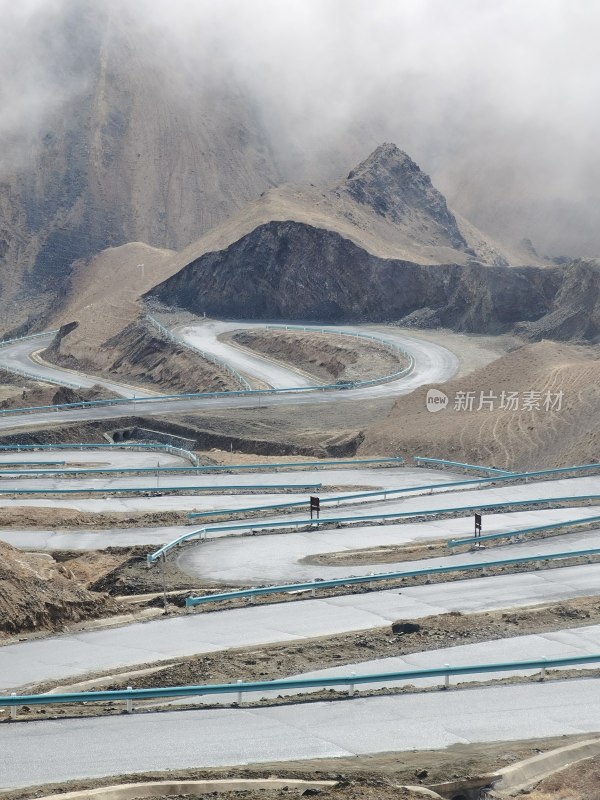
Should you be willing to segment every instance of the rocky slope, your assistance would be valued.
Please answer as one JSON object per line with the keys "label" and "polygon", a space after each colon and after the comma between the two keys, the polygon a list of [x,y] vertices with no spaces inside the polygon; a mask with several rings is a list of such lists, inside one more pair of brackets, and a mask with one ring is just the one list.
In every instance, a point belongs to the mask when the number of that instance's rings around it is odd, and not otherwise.
{"label": "rocky slope", "polygon": [[490,265],[542,265],[547,263],[527,246],[511,247],[497,243],[450,209],[443,196],[433,187],[430,179],[409,156],[393,144],[387,143],[379,146],[343,180],[330,187],[285,184],[270,190],[200,238],[170,260],[167,274],[173,274],[207,253],[225,249],[262,225],[277,221],[293,221],[335,232],[373,255],[383,258],[394,258],[422,264],[458,263],[464,264],[475,261]]}
{"label": "rocky slope", "polygon": [[561,268],[510,268],[477,264],[422,265],[404,261],[375,257],[337,233],[297,222],[271,222],[258,228],[224,250],[206,254],[155,288],[149,295],[169,305],[176,305],[196,312],[235,317],[328,320],[400,320],[410,315],[420,315],[422,324],[451,327],[460,331],[498,332],[522,320],[535,320],[548,312],[562,280]]}
{"label": "rocky slope", "polygon": [[475,256],[458,227],[456,219],[450,211],[442,194],[434,188],[428,175],[423,172],[408,155],[392,144],[387,143],[382,145],[355,169],[350,172],[345,182],[335,189],[336,194],[341,197],[351,198],[354,202],[372,209],[379,215],[395,225],[404,227],[408,235],[423,244],[436,245],[442,244]]}
{"label": "rocky slope", "polygon": [[529,338],[537,340],[545,338],[567,341],[597,341],[600,336],[600,261],[596,260],[588,261],[578,260],[565,267],[560,288],[554,298],[548,313],[534,322],[517,325],[517,332]]}
{"label": "rocky slope", "polygon": [[[171,287],[176,284],[189,309],[247,316],[265,315],[330,317],[369,315],[377,319],[402,316],[428,304],[435,310],[429,314],[434,321],[444,292],[454,293],[452,308],[458,304],[457,291],[466,295],[461,305],[472,304],[474,317],[493,302],[508,306],[510,292],[529,280],[520,273],[504,276],[500,271],[477,279],[477,265],[504,267],[509,263],[541,263],[530,249],[514,251],[501,247],[454,214],[426,174],[394,144],[382,144],[340,182],[329,188],[286,185],[273,189],[180,252],[161,249],[137,242],[104,250],[97,257],[76,261],[51,321],[53,325],[79,324],[61,344],[61,356],[100,371],[107,366],[99,351],[103,343],[118,336],[143,313],[139,296],[187,267],[168,287],[169,302],[181,302],[172,296]],[[524,303],[532,302],[530,309],[507,316],[506,309],[492,315],[491,331],[511,321],[535,319],[547,310],[546,287],[550,275],[538,280],[542,290],[525,288]],[[457,264],[469,268],[464,280],[451,271],[433,277],[413,265]],[[409,281],[401,287],[380,260],[401,260]],[[202,262],[198,279],[211,278],[200,297],[187,279]],[[389,280],[399,290],[398,302],[389,305]],[[460,324],[468,330],[479,328],[467,319]],[[209,262],[215,264],[215,274],[204,266]],[[444,324],[454,325],[451,311]],[[370,306],[363,295],[372,290]],[[433,290],[423,295],[425,283]],[[459,316],[468,315],[464,307]]]}
{"label": "rocky slope", "polygon": [[56,83],[62,102],[33,130],[22,132],[24,154],[0,174],[0,308],[6,330],[47,312],[64,290],[74,261],[92,256],[104,249],[139,240],[161,248],[182,249],[280,179],[268,148],[268,136],[250,100],[228,76],[215,74],[208,68],[200,78],[193,69],[179,68],[177,53],[164,53],[172,69],[166,70],[161,55],[151,51],[151,40],[140,37],[117,3],[100,4],[85,0],[79,3],[65,3],[52,14],[40,13],[39,24],[46,26],[44,42],[52,42],[43,70],[48,84]]}
{"label": "rocky slope", "polygon": [[78,331],[75,323],[62,327],[51,346],[43,352],[44,359],[52,363],[69,368],[80,369],[93,373],[100,373],[109,378],[174,392],[225,391],[239,388],[239,384],[224,370],[190,350],[163,338],[142,318],[131,323],[118,334],[104,342],[99,348],[90,346],[87,351],[88,355],[76,358],[70,353],[69,338]]}

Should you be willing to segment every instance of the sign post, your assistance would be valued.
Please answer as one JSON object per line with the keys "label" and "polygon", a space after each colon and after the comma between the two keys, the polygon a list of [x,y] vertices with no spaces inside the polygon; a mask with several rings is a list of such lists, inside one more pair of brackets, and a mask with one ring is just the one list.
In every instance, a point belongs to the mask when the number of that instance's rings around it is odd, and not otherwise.
{"label": "sign post", "polygon": [[[475,513],[475,538],[479,539],[481,537],[482,523],[482,515],[479,513]],[[475,546],[478,548],[482,545],[478,542]]]}
{"label": "sign post", "polygon": [[310,496],[310,518],[313,519],[313,513],[317,513],[316,514],[317,519],[319,519],[320,511],[320,501],[319,497],[314,496]]}

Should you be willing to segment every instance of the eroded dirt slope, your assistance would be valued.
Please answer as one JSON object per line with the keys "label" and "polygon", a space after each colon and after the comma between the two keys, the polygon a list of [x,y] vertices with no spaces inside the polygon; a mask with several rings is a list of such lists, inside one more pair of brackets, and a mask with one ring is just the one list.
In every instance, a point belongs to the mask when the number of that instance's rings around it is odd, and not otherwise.
{"label": "eroded dirt slope", "polygon": [[66,624],[115,613],[118,609],[116,602],[104,594],[89,591],[80,585],[73,574],[56,563],[52,557],[45,554],[24,553],[0,541],[0,636],[30,631],[49,630],[59,630]]}
{"label": "eroded dirt slope", "polygon": [[89,343],[76,344],[74,349],[81,354],[79,358],[74,355],[70,345],[71,337],[77,334],[77,327],[65,326],[48,349],[43,354],[45,360],[65,367],[103,375],[107,378],[150,387],[159,390],[178,392],[221,391],[239,388],[238,384],[227,371],[203,358],[200,354],[163,338],[145,319],[140,318],[126,326],[121,332],[102,343],[99,347]]}
{"label": "eroded dirt slope", "polygon": [[[595,462],[600,458],[600,355],[597,348],[544,341],[524,346],[469,374],[437,387],[449,397],[448,406],[443,410],[432,414],[426,407],[426,394],[429,387],[423,387],[412,394],[398,399],[387,417],[375,423],[366,431],[360,454],[411,453],[511,468],[531,468]],[[459,393],[463,393],[462,410],[455,409]],[[511,407],[510,393],[517,396],[518,407]],[[545,400],[549,391],[553,407],[545,408]],[[468,396],[473,398],[472,410],[465,410],[469,403]],[[527,396],[538,407],[527,407]],[[501,408],[503,391],[505,408]]]}

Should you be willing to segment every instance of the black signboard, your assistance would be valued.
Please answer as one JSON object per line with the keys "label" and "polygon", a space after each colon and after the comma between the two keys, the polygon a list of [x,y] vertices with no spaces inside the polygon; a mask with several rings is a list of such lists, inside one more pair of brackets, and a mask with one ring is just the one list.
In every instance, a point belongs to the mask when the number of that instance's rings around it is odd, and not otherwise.
{"label": "black signboard", "polygon": [[310,514],[311,520],[313,517],[313,513],[316,513],[317,518],[319,518],[320,510],[320,501],[319,497],[314,496],[310,496]]}

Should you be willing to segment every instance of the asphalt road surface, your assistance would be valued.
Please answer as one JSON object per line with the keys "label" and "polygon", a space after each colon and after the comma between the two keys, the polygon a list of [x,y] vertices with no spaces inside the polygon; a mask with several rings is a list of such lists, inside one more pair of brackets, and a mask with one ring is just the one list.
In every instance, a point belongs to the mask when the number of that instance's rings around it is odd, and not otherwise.
{"label": "asphalt road surface", "polygon": [[299,370],[258,355],[251,351],[221,340],[217,337],[232,331],[243,329],[247,330],[258,329],[264,331],[265,325],[257,323],[243,323],[208,320],[204,323],[184,326],[177,329],[177,334],[186,342],[226,362],[239,372],[251,377],[273,388],[289,388],[314,385],[322,382]]}
{"label": "asphalt road surface", "polygon": [[459,743],[503,741],[597,732],[600,728],[598,713],[600,681],[582,679],[559,683],[544,683],[459,690],[449,692],[358,698],[343,703],[321,703],[250,709],[223,709],[20,723],[0,726],[0,746],[3,756],[0,787],[5,789],[85,777],[97,777],[135,772],[235,765],[253,763],[350,756],[370,753],[443,748]]}
{"label": "asphalt road surface", "polygon": [[360,594],[308,599],[284,604],[249,606],[210,613],[189,615],[154,620],[115,628],[85,631],[20,642],[1,647],[0,691],[11,690],[29,684],[84,676],[91,672],[167,660],[178,657],[232,648],[290,641],[387,626],[397,619],[412,619],[454,611],[466,613],[515,607],[597,594],[599,565],[587,564],[535,572],[503,575]]}
{"label": "asphalt road surface", "polygon": [[[600,729],[598,706],[600,681],[584,679],[555,683],[467,689],[441,693],[359,698],[346,702],[245,710],[221,709],[0,725],[0,788],[136,771],[224,765],[448,746],[456,742],[509,740],[572,733],[590,733]],[[585,565],[372,592],[163,618],[121,627],[82,631],[12,643],[0,648],[0,690],[7,692],[38,682],[74,680],[99,670],[109,670],[232,648],[297,640],[380,627],[400,619],[416,619],[433,614],[504,609],[597,594],[599,565]],[[263,405],[308,405],[345,402],[409,393],[419,386],[446,381],[456,373],[459,361],[448,349],[390,330],[384,334],[413,355],[416,369],[406,378],[364,389],[311,393],[177,400],[143,400],[116,406],[0,415],[0,432],[84,420],[116,418],[133,413],[148,415]],[[220,540],[183,551],[179,561],[187,570],[218,574],[218,557],[230,559],[231,573],[244,581],[263,581],[293,573],[303,556],[343,547],[389,543],[390,537],[424,539],[462,531],[466,519],[385,526],[368,524],[352,530]],[[599,493],[600,479],[592,477],[474,490],[457,490],[443,496],[412,496],[371,503],[364,511],[404,512],[525,499]],[[597,651],[600,637],[597,627],[500,642],[405,656],[404,663],[432,663],[437,657],[463,664],[465,659],[496,660],[500,652],[548,654]],[[204,508],[233,507],[242,499],[210,494],[206,497],[31,499],[23,503],[105,510],[185,508],[188,501]],[[300,385],[301,376],[265,359],[251,363],[245,352],[218,342],[219,326],[196,326],[187,333],[202,349],[220,348],[219,356],[237,360],[238,367],[271,386]],[[582,507],[497,515],[490,524],[503,531],[517,519],[524,527],[543,521],[593,515],[593,509]],[[366,485],[363,481],[412,481],[409,470],[345,471],[315,474],[319,481],[344,481]],[[44,346],[41,341],[0,349],[0,366],[32,370],[31,352]],[[110,479],[77,479],[80,486],[137,486],[124,477]],[[306,483],[307,473],[254,477],[255,482]],[[203,476],[206,486],[249,482],[225,476]],[[140,531],[86,533],[89,538],[140,535]],[[43,487],[68,486],[70,479],[44,477]],[[161,528],[141,534],[169,538],[171,529]],[[594,533],[582,533],[567,541],[593,542]],[[527,553],[531,544],[513,545],[504,551]],[[19,485],[41,486],[37,478],[20,478]],[[170,475],[161,486],[174,488],[179,480]],[[199,555],[210,555],[200,568],[194,560]],[[339,509],[324,509],[324,516],[338,516]],[[179,485],[189,485],[189,476],[182,476]],[[543,547],[561,546],[558,538]],[[67,534],[45,531],[44,537]],[[38,363],[39,370],[55,369]]]}
{"label": "asphalt road surface", "polygon": [[94,386],[100,386],[120,396],[128,398],[137,397],[150,397],[156,395],[155,392],[94,376],[88,376],[83,373],[61,368],[45,362],[35,354],[47,348],[54,338],[54,334],[47,335],[15,342],[0,348],[0,367],[9,371],[24,372],[31,377],[43,381],[48,378],[51,382],[81,388],[90,388]]}
{"label": "asphalt road surface", "polygon": [[[141,400],[134,403],[120,403],[116,405],[65,410],[0,414],[0,431],[5,431],[66,423],[84,420],[111,419],[134,414],[149,416],[167,414],[180,414],[188,411],[280,405],[301,405],[343,403],[363,399],[380,398],[410,393],[420,386],[447,381],[456,373],[459,365],[458,358],[449,350],[439,345],[397,332],[391,327],[384,336],[399,345],[415,358],[415,367],[410,374],[395,381],[357,389],[269,395],[261,396],[230,396],[226,394],[216,397],[173,400]],[[0,348],[0,364],[9,370],[11,365],[29,372],[33,363],[30,357],[33,347],[30,342]],[[279,371],[282,366],[273,364],[271,373],[265,377],[276,384],[281,378]],[[351,330],[381,332],[374,328],[357,326]],[[93,378],[89,378],[92,384],[98,382]],[[201,337],[199,344],[204,345]]]}

